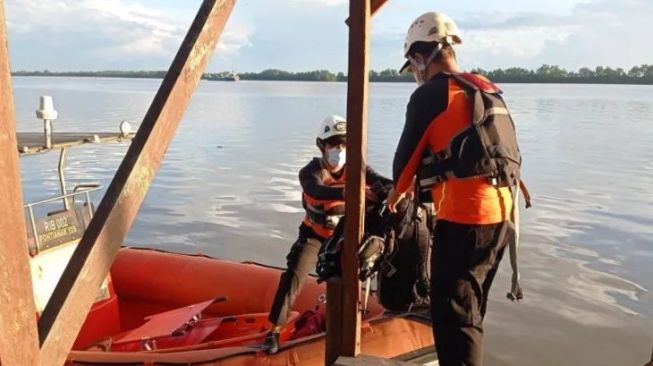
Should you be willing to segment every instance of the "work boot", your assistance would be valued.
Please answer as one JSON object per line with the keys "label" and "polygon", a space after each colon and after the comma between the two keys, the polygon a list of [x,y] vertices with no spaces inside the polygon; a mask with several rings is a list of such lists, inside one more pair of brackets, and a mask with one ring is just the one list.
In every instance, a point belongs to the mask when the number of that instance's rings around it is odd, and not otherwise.
{"label": "work boot", "polygon": [[269,354],[274,354],[278,352],[279,348],[279,333],[277,332],[272,331],[267,334],[267,335],[263,343],[263,349]]}

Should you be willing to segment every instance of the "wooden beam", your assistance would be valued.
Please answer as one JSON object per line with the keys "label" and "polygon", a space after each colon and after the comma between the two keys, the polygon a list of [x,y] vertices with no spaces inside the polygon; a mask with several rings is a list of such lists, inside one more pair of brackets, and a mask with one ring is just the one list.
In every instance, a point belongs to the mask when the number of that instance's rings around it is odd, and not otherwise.
{"label": "wooden beam", "polygon": [[[372,0],[371,3],[371,16],[374,16],[378,11],[382,7],[389,1],[387,0]],[[349,25],[349,19],[351,18],[347,18],[345,21],[346,24]]]}
{"label": "wooden beam", "polygon": [[369,42],[367,38],[369,27],[370,9],[368,0],[359,1],[353,0],[350,3],[350,17],[353,21],[350,27],[349,38],[348,96],[347,105],[347,138],[348,161],[346,167],[347,173],[345,239],[342,262],[343,270],[343,293],[342,318],[343,326],[341,355],[356,357],[360,351],[360,328],[361,318],[359,297],[360,293],[360,283],[358,277],[358,248],[361,243],[364,227],[365,191],[366,180],[365,176],[367,141],[368,77],[368,52]]}
{"label": "wooden beam", "polygon": [[357,251],[363,236],[365,195],[365,177],[367,145],[367,125],[369,70],[369,41],[371,12],[379,9],[387,0],[363,0],[350,0],[350,15],[346,22],[349,27],[348,82],[347,117],[348,122],[347,131],[347,163],[345,243],[342,260],[343,274],[342,282],[331,281],[327,283],[327,322],[325,365],[333,365],[340,355],[355,357],[360,351],[360,325],[361,321],[360,304],[360,284],[358,278],[358,268]]}
{"label": "wooden beam", "polygon": [[102,282],[106,276],[121,245],[135,218],[150,184],[170,143],[233,8],[236,0],[204,0],[141,125],[127,153],[86,231],[75,251],[39,321],[39,327],[41,343],[41,365],[56,365],[63,364]]}
{"label": "wooden beam", "polygon": [[361,355],[355,358],[353,357],[342,357],[338,358],[334,366],[404,366],[415,365],[395,360],[382,358],[374,356],[365,355]]}
{"label": "wooden beam", "polygon": [[350,5],[350,17],[352,21],[349,33],[349,64],[348,69],[347,124],[347,171],[345,239],[343,263],[343,327],[341,355],[353,357],[357,356],[360,351],[360,325],[361,321],[360,300],[360,282],[358,277],[359,269],[357,252],[363,236],[364,224],[366,174],[368,105],[370,28],[371,9],[369,0],[351,0]]}
{"label": "wooden beam", "polygon": [[342,311],[344,286],[341,278],[333,278],[327,281],[327,308],[326,325],[325,348],[325,365],[332,365],[339,358],[342,348],[342,340],[341,335],[343,330]]}
{"label": "wooden beam", "polygon": [[355,357],[360,351],[360,284],[358,278],[358,269],[357,250],[362,238],[364,222],[365,184],[365,165],[367,145],[367,94],[369,79],[368,65],[369,41],[370,0],[350,0],[350,19],[354,20],[349,30],[347,124],[346,206],[345,245],[342,255],[343,278],[327,282],[327,330],[325,338],[325,365],[333,365],[340,355]]}
{"label": "wooden beam", "polygon": [[0,0],[0,188],[0,266],[0,362],[5,365],[37,365],[39,361],[38,340],[36,325],[36,314],[29,261],[26,226],[24,215],[19,158],[16,152],[17,146],[12,87],[4,9],[4,1]]}

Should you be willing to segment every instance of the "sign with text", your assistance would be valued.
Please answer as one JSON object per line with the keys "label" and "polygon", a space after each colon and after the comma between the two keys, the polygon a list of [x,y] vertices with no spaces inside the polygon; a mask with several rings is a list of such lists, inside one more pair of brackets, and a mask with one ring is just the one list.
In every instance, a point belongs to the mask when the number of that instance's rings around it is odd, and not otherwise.
{"label": "sign with text", "polygon": [[39,241],[34,240],[33,231],[28,224],[28,240],[30,244],[30,248],[40,251],[68,242],[75,240],[80,239],[85,229],[85,225],[87,221],[85,216],[89,216],[88,214],[84,215],[87,209],[82,207],[77,207],[73,209],[50,214],[46,217],[35,220],[36,232]]}

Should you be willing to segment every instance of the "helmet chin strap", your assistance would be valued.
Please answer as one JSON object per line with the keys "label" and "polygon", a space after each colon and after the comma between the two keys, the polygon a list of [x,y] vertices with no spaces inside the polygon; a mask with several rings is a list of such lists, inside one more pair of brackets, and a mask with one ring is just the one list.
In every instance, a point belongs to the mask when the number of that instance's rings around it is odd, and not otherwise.
{"label": "helmet chin strap", "polygon": [[428,65],[432,63],[433,60],[442,49],[444,45],[443,43],[438,43],[431,53],[427,59],[425,63],[421,63],[413,57],[409,55],[407,57],[411,63],[417,70],[418,74],[414,76],[418,85],[422,85],[425,81],[426,77],[426,72]]}

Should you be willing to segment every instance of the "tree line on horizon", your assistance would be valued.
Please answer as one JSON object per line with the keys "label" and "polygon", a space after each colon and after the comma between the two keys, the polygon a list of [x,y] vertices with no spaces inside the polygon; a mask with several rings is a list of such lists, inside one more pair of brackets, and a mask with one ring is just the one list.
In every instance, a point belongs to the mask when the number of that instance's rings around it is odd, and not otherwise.
{"label": "tree line on horizon", "polygon": [[[599,66],[594,69],[583,67],[576,71],[568,71],[558,66],[545,64],[535,70],[516,67],[492,70],[476,69],[471,71],[484,75],[494,82],[501,83],[579,83],[602,84],[653,84],[653,65],[646,64],[632,67],[628,72],[623,69]],[[292,72],[276,69],[267,69],[260,72],[247,72],[238,74],[240,80],[291,81],[323,81],[334,82],[347,80],[347,76],[343,72],[336,73],[326,70],[318,70],[302,72]],[[16,76],[60,76],[93,77],[146,78],[164,78],[166,71],[120,71],[116,70],[92,71],[52,72],[44,69],[43,71],[18,71],[11,73]],[[388,69],[380,71],[370,71],[370,82],[414,82],[412,75],[400,75],[396,69]],[[234,75],[230,72],[219,72],[217,73],[205,73],[202,78],[206,80],[228,80]]]}

